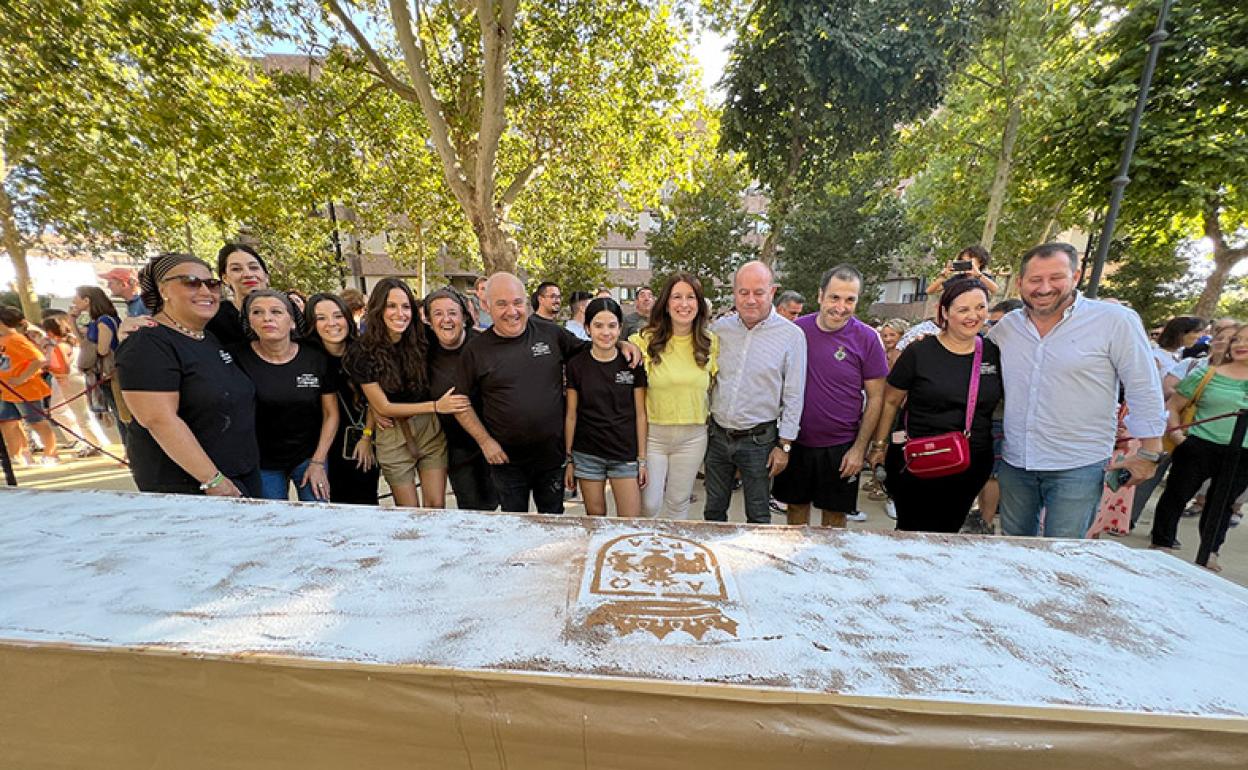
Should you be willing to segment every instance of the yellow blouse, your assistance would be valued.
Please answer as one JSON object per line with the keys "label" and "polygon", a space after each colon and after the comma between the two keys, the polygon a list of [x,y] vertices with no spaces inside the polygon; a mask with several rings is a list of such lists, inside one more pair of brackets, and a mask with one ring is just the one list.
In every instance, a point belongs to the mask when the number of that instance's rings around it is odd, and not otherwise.
{"label": "yellow blouse", "polygon": [[717,337],[708,331],[711,341],[710,353],[706,368],[699,367],[695,361],[692,335],[674,336],[670,339],[657,365],[652,360],[648,350],[649,334],[643,331],[632,335],[629,341],[638,346],[643,353],[648,385],[646,397],[647,416],[650,423],[664,425],[680,425],[703,424],[708,420],[710,381],[716,372],[719,346]]}

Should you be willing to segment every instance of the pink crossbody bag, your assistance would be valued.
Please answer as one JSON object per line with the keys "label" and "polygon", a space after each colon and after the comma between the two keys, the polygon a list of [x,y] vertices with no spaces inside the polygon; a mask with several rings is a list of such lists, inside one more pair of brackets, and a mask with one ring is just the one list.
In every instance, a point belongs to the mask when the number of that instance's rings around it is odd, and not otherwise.
{"label": "pink crossbody bag", "polygon": [[952,475],[965,471],[970,465],[969,439],[978,393],[983,352],[983,340],[977,336],[968,393],[965,427],[961,432],[955,431],[924,438],[908,439],[903,447],[905,469],[915,477],[929,479]]}

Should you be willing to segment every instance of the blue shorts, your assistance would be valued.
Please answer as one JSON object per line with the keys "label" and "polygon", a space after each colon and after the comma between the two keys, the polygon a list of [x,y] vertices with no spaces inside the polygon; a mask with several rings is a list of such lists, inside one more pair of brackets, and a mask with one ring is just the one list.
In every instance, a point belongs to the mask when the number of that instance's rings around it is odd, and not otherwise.
{"label": "blue shorts", "polygon": [[44,413],[45,407],[43,401],[35,401],[13,402],[5,401],[0,403],[0,422],[15,421],[20,419],[29,424],[35,424],[46,420]]}
{"label": "blue shorts", "polygon": [[591,454],[573,451],[572,460],[574,467],[574,475],[577,479],[603,481],[609,478],[638,478],[639,465],[637,461],[625,461],[603,458]]}

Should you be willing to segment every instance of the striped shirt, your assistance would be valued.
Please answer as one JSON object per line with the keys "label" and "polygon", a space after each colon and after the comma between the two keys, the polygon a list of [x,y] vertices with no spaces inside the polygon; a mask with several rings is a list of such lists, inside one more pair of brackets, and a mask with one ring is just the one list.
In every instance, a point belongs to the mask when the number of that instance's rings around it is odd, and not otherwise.
{"label": "striped shirt", "polygon": [[737,313],[720,319],[710,327],[719,339],[719,371],[711,394],[711,414],[716,423],[728,430],[744,430],[766,422],[777,421],[780,438],[793,441],[799,433],[806,376],[806,337],[797,326],[773,310],[751,329],[746,328]]}
{"label": "striped shirt", "polygon": [[1128,308],[1079,296],[1051,331],[1042,337],[1023,309],[1006,314],[986,335],[1000,347],[1005,396],[1003,459],[1012,466],[1031,471],[1067,470],[1106,461],[1111,455],[1116,437],[1119,383],[1124,389],[1129,412],[1124,421],[1132,436],[1140,438],[1160,437],[1165,432],[1166,420],[1159,373],[1151,355],[1149,342],[1139,317]]}

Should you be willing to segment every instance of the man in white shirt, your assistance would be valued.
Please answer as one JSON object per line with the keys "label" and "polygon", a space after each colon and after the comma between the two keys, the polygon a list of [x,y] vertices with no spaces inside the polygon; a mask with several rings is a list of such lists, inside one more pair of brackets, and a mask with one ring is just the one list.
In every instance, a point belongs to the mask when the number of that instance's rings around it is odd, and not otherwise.
{"label": "man in white shirt", "polygon": [[[1031,249],[1022,258],[1019,288],[1025,307],[1007,314],[987,335],[1001,350],[1005,397],[1003,464],[999,473],[1002,530],[1005,535],[1083,538],[1099,504],[1106,464],[1111,459],[1116,435],[1119,385],[1123,386],[1129,411],[1125,426],[1143,444],[1139,451],[1111,465],[1129,470],[1128,486],[1138,484],[1153,476],[1162,457],[1161,439],[1166,423],[1160,380],[1151,356],[1148,337],[1137,314],[1121,305],[1087,299],[1075,290],[1080,258],[1073,245],[1049,242]],[[1045,525],[1040,533],[1041,510]]]}
{"label": "man in white shirt", "polygon": [[793,440],[797,439],[802,415],[806,377],[806,337],[798,327],[774,311],[772,304],[775,288],[772,270],[762,262],[754,261],[744,264],[733,277],[734,314],[721,318],[710,327],[719,339],[718,373],[711,393],[708,443],[704,463],[707,498],[703,518],[712,521],[726,521],[734,474],[740,470],[747,520],[751,523],[770,523],[769,482],[786,467]]}

